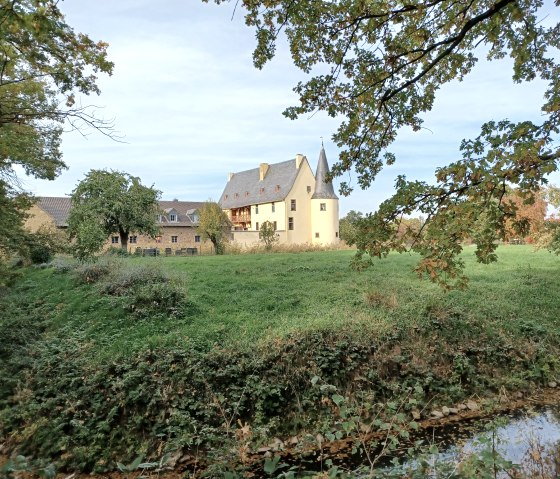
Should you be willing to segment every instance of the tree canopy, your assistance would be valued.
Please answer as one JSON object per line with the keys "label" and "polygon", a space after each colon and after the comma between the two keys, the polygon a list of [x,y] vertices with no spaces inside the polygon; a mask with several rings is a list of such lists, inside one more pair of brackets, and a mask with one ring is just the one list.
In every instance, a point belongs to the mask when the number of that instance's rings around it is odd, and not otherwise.
{"label": "tree canopy", "polygon": [[75,252],[77,257],[84,258],[90,257],[101,249],[111,234],[119,234],[121,247],[127,250],[129,237],[131,233],[145,234],[154,237],[160,232],[157,222],[158,216],[161,212],[157,203],[161,192],[153,188],[142,185],[140,179],[120,171],[91,170],[74,190],[71,198],[72,206],[68,220],[70,236],[75,240]]}
{"label": "tree canopy", "polygon": [[232,224],[227,215],[222,209],[218,203],[209,200],[205,202],[199,211],[199,221],[198,230],[203,238],[211,241],[214,247],[216,254],[223,254],[225,251],[225,246],[229,238]]}
{"label": "tree canopy", "polygon": [[112,73],[113,64],[107,59],[107,43],[93,41],[86,35],[76,32],[66,22],[55,0],[0,0],[0,203],[7,209],[0,220],[0,243],[9,241],[8,234],[20,230],[30,200],[21,190],[14,168],[18,164],[27,175],[50,180],[55,178],[65,166],[60,148],[61,136],[64,124],[74,128],[92,127],[112,135],[111,124],[96,117],[94,110],[76,101],[76,94],[98,94],[97,73]]}
{"label": "tree canopy", "polygon": [[[417,271],[445,284],[464,285],[461,261],[457,258],[462,242],[470,232],[476,231],[477,257],[482,262],[495,261],[495,240],[503,236],[506,222],[515,217],[516,206],[503,201],[508,187],[513,186],[529,199],[546,181],[546,176],[556,170],[560,152],[557,141],[560,118],[560,67],[557,61],[560,42],[560,26],[541,21],[546,15],[541,0],[414,0],[405,2],[349,0],[333,2],[329,0],[240,0],[247,24],[256,30],[257,45],[253,55],[255,65],[260,68],[274,56],[277,42],[283,33],[288,42],[294,64],[312,77],[293,88],[299,96],[299,104],[286,109],[284,113],[290,119],[320,110],[343,120],[333,137],[342,152],[330,172],[335,177],[353,169],[360,187],[369,187],[383,166],[393,164],[396,159],[390,148],[402,127],[421,129],[424,114],[432,108],[438,89],[447,82],[464,79],[483,55],[490,61],[509,56],[513,61],[512,77],[515,83],[540,79],[547,83],[540,122],[491,119],[483,125],[477,138],[463,141],[460,147],[461,159],[436,171],[434,184],[407,180],[403,175],[397,178],[395,195],[381,205],[380,209],[363,220],[360,235],[356,242],[360,255],[383,256],[391,249],[403,250],[403,239],[395,237],[395,223],[404,216],[419,212],[426,220],[421,237],[409,244],[424,257]],[[349,194],[353,186],[343,181],[341,193]]]}
{"label": "tree canopy", "polygon": [[276,242],[277,243],[279,240],[279,236],[276,232],[273,222],[269,221],[264,221],[261,225],[259,232],[259,240],[262,241],[267,251],[270,251]]}

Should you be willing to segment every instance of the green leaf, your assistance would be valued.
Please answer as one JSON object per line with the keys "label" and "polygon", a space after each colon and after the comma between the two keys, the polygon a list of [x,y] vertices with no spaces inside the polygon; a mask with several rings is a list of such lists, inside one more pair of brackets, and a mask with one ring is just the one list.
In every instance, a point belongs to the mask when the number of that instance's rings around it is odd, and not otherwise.
{"label": "green leaf", "polygon": [[276,471],[281,457],[279,455],[275,455],[274,458],[265,460],[264,468],[264,472],[270,475],[274,473]]}

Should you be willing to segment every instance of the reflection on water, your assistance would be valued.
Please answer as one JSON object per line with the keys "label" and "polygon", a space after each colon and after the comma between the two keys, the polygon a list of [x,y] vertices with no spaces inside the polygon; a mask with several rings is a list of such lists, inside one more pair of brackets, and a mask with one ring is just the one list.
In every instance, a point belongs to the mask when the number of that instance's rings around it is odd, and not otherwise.
{"label": "reflection on water", "polygon": [[[433,444],[438,447],[439,453],[428,456],[427,461],[434,466],[434,471],[437,464],[461,462],[485,449],[494,448],[500,457],[515,464],[522,464],[528,473],[537,464],[541,469],[548,464],[549,475],[543,474],[538,477],[555,477],[560,472],[554,458],[545,456],[553,452],[557,455],[560,442],[560,406],[548,406],[540,409],[519,412],[497,417],[490,421],[475,421],[468,423],[462,423],[435,429],[424,439],[424,443]],[[396,468],[388,467],[383,468],[383,477],[393,477],[391,473],[403,472],[413,470],[420,466],[419,460],[413,459]],[[510,476],[498,474],[498,478]],[[520,477],[533,477],[524,475]]]}

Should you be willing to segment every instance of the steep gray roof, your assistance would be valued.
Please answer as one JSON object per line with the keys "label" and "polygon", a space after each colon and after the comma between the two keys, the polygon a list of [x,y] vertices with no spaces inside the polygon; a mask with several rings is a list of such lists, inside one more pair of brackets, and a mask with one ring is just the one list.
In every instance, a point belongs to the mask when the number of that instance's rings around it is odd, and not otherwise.
{"label": "steep gray roof", "polygon": [[279,163],[270,164],[263,181],[260,181],[259,168],[256,168],[236,173],[232,177],[227,183],[219,201],[222,208],[226,209],[237,208],[249,205],[280,201],[285,199],[292,187],[299,171],[296,167],[296,160],[294,159]]}
{"label": "steep gray roof", "polygon": [[51,216],[54,222],[56,227],[67,227],[68,225],[67,221],[71,206],[70,197],[38,197],[37,205],[44,211]]}
{"label": "steep gray roof", "polygon": [[338,199],[337,195],[335,194],[332,182],[326,182],[325,179],[329,172],[329,168],[324,148],[321,148],[315,178],[315,188],[313,196],[312,194],[312,199]]}
{"label": "steep gray roof", "polygon": [[[178,218],[178,222],[169,222],[167,218],[164,218],[164,221],[159,223],[162,226],[195,226],[198,224],[192,221],[194,212],[204,205],[204,202],[174,201],[159,201],[159,206],[162,211],[170,211],[173,209],[177,212]],[[39,197],[37,205],[52,217],[57,227],[68,227],[67,221],[71,208],[71,201],[70,197]]]}

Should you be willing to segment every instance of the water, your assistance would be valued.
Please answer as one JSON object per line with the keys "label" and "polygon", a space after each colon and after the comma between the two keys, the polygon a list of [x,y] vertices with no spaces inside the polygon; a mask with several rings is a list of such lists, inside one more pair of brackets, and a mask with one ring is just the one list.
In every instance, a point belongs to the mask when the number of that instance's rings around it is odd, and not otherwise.
{"label": "water", "polygon": [[[560,406],[547,406],[534,410],[527,410],[497,417],[491,420],[466,422],[427,431],[427,435],[423,439],[425,444],[432,444],[438,447],[438,452],[427,457],[430,464],[441,464],[457,462],[486,450],[494,449],[504,460],[529,467],[536,462],[545,463],[551,459],[546,457],[560,441]],[[406,470],[415,469],[418,460],[412,459],[397,468],[387,466],[382,470],[386,474]],[[551,471],[555,467],[549,464]]]}

